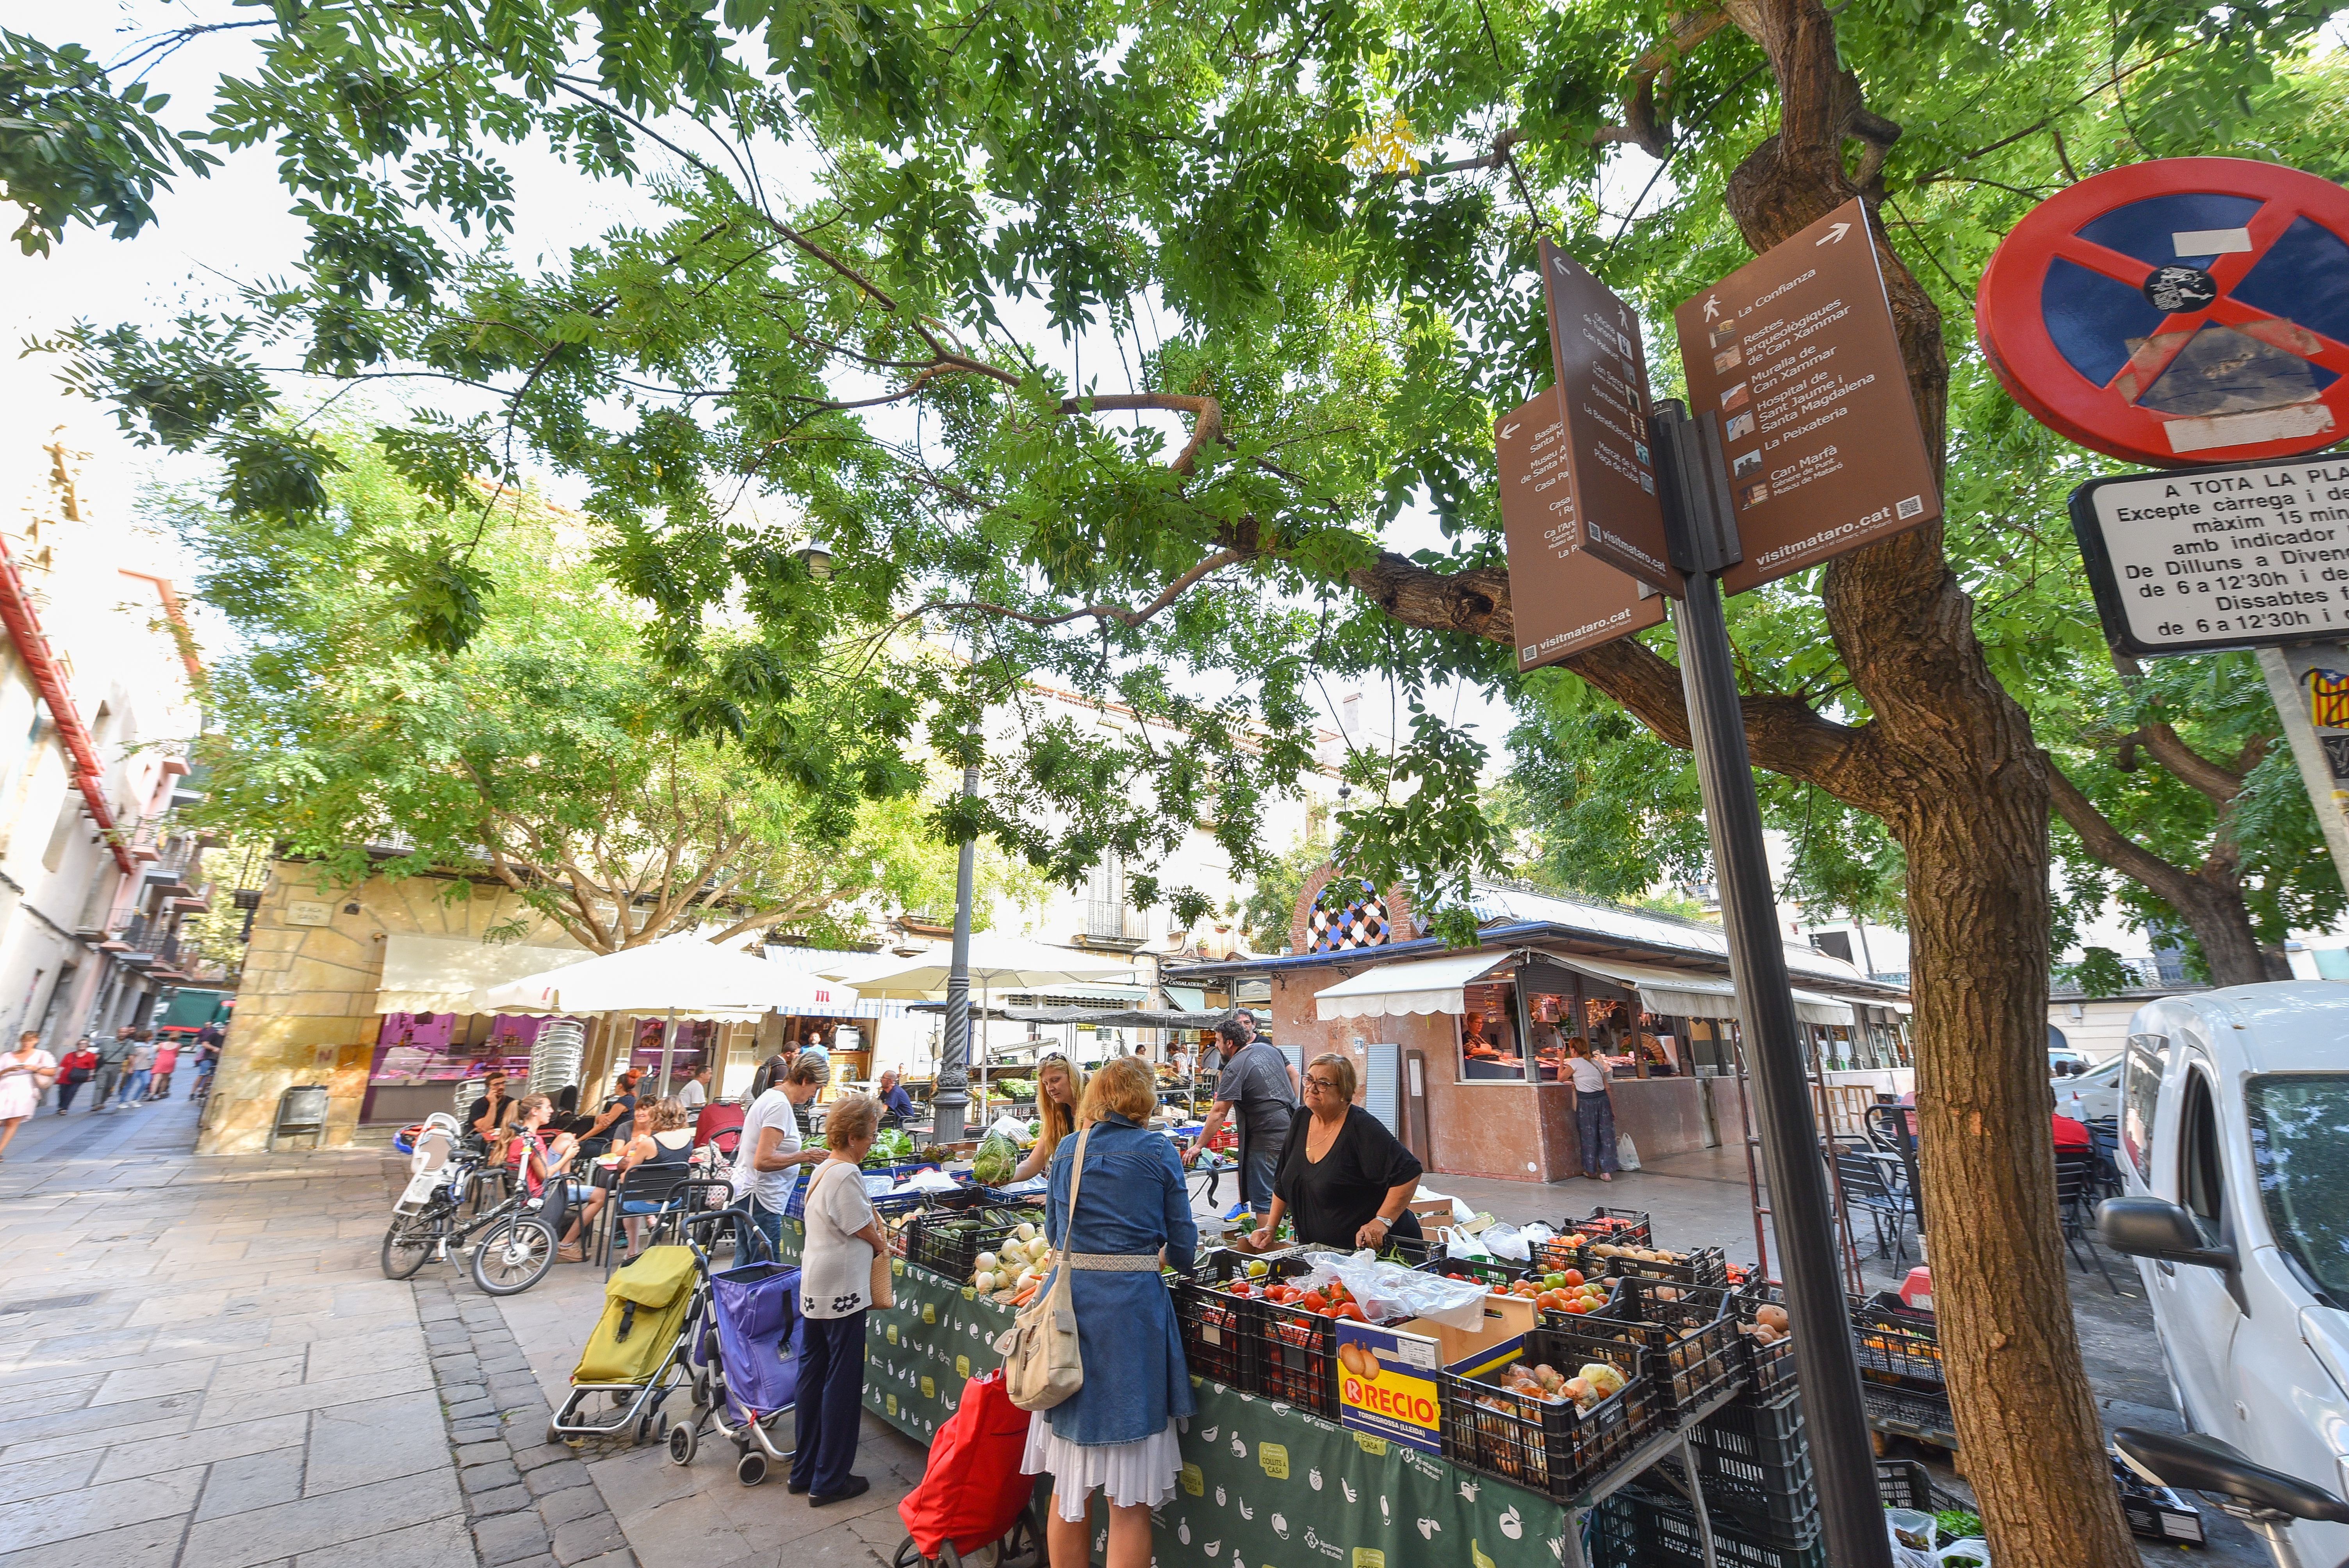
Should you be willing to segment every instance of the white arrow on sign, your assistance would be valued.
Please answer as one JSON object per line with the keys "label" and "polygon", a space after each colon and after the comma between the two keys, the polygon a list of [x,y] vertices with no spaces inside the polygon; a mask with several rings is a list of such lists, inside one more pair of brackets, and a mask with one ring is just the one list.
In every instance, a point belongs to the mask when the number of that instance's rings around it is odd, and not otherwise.
{"label": "white arrow on sign", "polygon": [[1505,439],[1512,438],[1521,425],[1518,421],[1512,420],[1501,428],[1499,434]]}
{"label": "white arrow on sign", "polygon": [[1815,246],[1826,244],[1831,242],[1839,242],[1845,236],[1852,225],[1847,222],[1839,221],[1834,224],[1828,233],[1815,242]]}

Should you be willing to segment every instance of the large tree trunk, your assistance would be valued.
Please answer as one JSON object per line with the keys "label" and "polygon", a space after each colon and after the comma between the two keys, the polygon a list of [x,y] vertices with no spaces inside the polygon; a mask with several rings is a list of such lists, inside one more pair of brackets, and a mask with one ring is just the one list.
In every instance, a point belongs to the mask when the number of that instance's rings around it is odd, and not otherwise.
{"label": "large tree trunk", "polygon": [[[1838,725],[1790,696],[1747,696],[1743,703],[1754,762],[1809,782],[1884,820],[1907,851],[1923,1189],[1956,1423],[2000,1568],[2133,1568],[2138,1560],[2117,1504],[2075,1333],[2055,1204],[2045,1056],[2050,925],[2048,823],[2051,769],[2033,739],[2026,714],[1996,682],[1971,628],[1971,602],[1949,572],[1938,524],[1845,555],[1826,569],[1822,599],[1837,647],[1872,717],[1858,727]],[[1767,52],[1780,88],[1782,128],[1732,175],[1727,205],[1754,251],[1769,249],[1867,189],[1898,129],[1869,115],[1837,58],[1832,22],[1817,0],[1728,0],[1723,9]],[[1353,577],[1358,586],[1410,623],[1510,640],[1507,576],[1489,570],[1445,579],[1391,555]],[[1919,417],[1937,462],[1945,442],[1947,375],[1938,309],[1872,224]],[[1573,659],[1570,666],[1678,746],[1689,744],[1677,671],[1642,645],[1624,639]],[[1868,144],[1857,176],[1843,165],[1843,145],[1854,138]]]}

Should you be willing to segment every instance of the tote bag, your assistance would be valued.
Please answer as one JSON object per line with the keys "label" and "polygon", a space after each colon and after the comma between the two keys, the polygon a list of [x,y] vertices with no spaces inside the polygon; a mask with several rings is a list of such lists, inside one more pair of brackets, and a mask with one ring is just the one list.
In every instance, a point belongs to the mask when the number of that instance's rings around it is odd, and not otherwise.
{"label": "tote bag", "polygon": [[1091,1130],[1089,1125],[1080,1135],[1075,1152],[1063,1245],[1055,1250],[1053,1286],[1018,1314],[1013,1327],[996,1344],[1005,1356],[1004,1373],[1012,1404],[1030,1412],[1053,1408],[1079,1392],[1083,1381],[1078,1326],[1073,1307],[1066,1237],[1072,1235],[1085,1150]]}

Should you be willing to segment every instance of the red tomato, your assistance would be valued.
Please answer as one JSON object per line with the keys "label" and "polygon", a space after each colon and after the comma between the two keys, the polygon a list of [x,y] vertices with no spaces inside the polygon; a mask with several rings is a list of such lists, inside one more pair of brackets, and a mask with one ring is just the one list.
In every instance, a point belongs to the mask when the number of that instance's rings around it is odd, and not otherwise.
{"label": "red tomato", "polygon": [[1367,1321],[1361,1309],[1356,1303],[1350,1301],[1340,1305],[1336,1314],[1340,1317],[1351,1319],[1355,1321]]}
{"label": "red tomato", "polygon": [[1306,1311],[1319,1313],[1322,1311],[1328,1304],[1328,1300],[1319,1291],[1309,1291],[1303,1295],[1299,1303]]}
{"label": "red tomato", "polygon": [[1346,1306],[1351,1304],[1342,1304],[1336,1305],[1326,1305],[1318,1309],[1318,1315],[1327,1318],[1335,1319],[1340,1316]]}
{"label": "red tomato", "polygon": [[1250,1296],[1253,1293],[1250,1284],[1245,1280],[1232,1282],[1229,1287],[1230,1294],[1243,1297]]}
{"label": "red tomato", "polygon": [[1569,1314],[1579,1315],[1587,1314],[1589,1309],[1586,1303],[1579,1301],[1573,1301],[1567,1305],[1566,1309]]}
{"label": "red tomato", "polygon": [[1579,1270],[1568,1269],[1563,1272],[1566,1284],[1570,1287],[1581,1285],[1586,1283],[1585,1277]]}
{"label": "red tomato", "polygon": [[1448,1274],[1446,1277],[1451,1280],[1466,1282],[1468,1277],[1456,1272]]}

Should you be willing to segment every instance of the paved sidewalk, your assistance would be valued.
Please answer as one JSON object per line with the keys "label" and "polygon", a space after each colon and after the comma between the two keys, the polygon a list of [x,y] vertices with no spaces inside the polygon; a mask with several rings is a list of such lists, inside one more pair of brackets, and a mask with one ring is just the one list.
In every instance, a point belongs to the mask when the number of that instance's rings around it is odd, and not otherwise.
{"label": "paved sidewalk", "polygon": [[383,1155],[326,1151],[196,1161],[194,1108],[182,1101],[26,1122],[0,1170],[0,1568],[257,1568],[264,1564],[344,1568],[358,1542],[371,1568],[455,1568],[475,1562],[412,1289],[383,1279],[376,1259],[388,1203]]}

